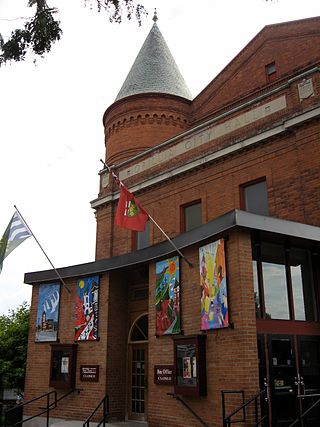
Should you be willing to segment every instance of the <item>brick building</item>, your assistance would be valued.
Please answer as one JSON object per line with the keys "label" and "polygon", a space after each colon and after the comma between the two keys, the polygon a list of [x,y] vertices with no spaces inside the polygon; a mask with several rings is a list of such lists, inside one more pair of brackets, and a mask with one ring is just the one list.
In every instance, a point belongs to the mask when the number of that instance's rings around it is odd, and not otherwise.
{"label": "brick building", "polygon": [[[173,427],[222,426],[224,417],[262,391],[263,397],[246,406],[247,419],[255,415],[254,402],[258,404],[259,416],[270,416],[264,425],[289,426],[310,399],[299,400],[301,393],[317,394],[320,390],[319,256],[320,244],[320,17],[267,26],[240,52],[200,94],[193,100],[154,18],[154,23],[114,103],[108,107],[103,117],[106,152],[105,160],[151,217],[144,231],[134,231],[114,225],[120,189],[107,168],[101,169],[99,195],[91,203],[97,219],[96,260],[90,263],[60,268],[59,273],[68,289],[60,283],[54,270],[26,273],[25,282],[33,286],[25,395],[27,400],[56,389],[58,398],[75,389],[49,415],[67,427],[67,420],[78,420],[80,426],[106,394],[109,399],[109,420],[137,420],[151,427]],[[36,413],[39,403],[25,407],[25,417]],[[309,416],[316,427],[320,422],[314,410]],[[173,240],[168,241],[157,225]],[[28,425],[41,425],[38,418]],[[259,406],[269,396],[268,405]]]}

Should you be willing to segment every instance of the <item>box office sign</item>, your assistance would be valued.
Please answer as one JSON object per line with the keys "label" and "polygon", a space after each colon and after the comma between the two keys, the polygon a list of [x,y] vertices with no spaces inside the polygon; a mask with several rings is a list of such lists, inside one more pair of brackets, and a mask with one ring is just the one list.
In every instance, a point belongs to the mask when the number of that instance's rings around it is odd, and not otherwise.
{"label": "box office sign", "polygon": [[80,379],[81,381],[90,382],[98,382],[99,380],[99,365],[81,365],[80,368]]}
{"label": "box office sign", "polygon": [[173,380],[174,366],[172,365],[155,365],[154,368],[154,382],[155,384],[164,385],[171,385],[173,384]]}

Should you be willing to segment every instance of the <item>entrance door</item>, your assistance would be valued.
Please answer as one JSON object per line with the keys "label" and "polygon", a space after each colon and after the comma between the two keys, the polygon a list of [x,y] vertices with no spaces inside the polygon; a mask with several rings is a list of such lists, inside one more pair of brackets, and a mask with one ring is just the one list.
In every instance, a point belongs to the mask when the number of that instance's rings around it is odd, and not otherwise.
{"label": "entrance door", "polygon": [[298,412],[298,404],[297,397],[298,393],[297,386],[297,376],[295,355],[293,338],[286,336],[269,336],[269,366],[270,384],[273,426],[282,427],[289,426],[292,421],[297,418]]}
{"label": "entrance door", "polygon": [[[311,395],[320,393],[320,337],[314,337],[292,336],[282,335],[269,335],[268,340],[268,366],[261,373],[264,377],[268,371],[272,411],[272,427],[287,427],[297,418],[299,414],[312,404],[313,398],[297,398],[303,394]],[[320,427],[320,409],[316,407],[305,420],[304,426],[313,427]]]}
{"label": "entrance door", "polygon": [[142,344],[140,345],[132,345],[130,353],[131,353],[130,362],[130,380],[129,403],[129,419],[142,421],[146,420],[146,399],[147,395],[146,391],[147,385],[147,346]]}
{"label": "entrance door", "polygon": [[[311,397],[305,399],[301,400],[302,410],[304,411],[314,403],[320,397],[312,397],[320,393],[320,338],[316,337],[299,337],[298,339],[299,355],[300,353],[299,362],[299,368],[301,376],[300,380],[301,382],[301,390],[302,394],[306,394]],[[320,427],[320,406],[318,405],[306,416],[304,426],[307,427]]]}
{"label": "entrance door", "polygon": [[129,344],[128,375],[128,418],[132,420],[147,421],[147,389],[148,355],[148,315],[141,315],[132,326],[129,335]]}

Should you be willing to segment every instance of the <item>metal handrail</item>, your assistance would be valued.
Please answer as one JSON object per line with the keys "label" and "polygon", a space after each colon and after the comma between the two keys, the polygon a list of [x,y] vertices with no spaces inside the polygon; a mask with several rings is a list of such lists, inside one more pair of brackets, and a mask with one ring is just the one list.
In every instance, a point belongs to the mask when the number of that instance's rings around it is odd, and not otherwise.
{"label": "metal handrail", "polygon": [[320,394],[306,394],[302,395],[298,395],[297,398],[300,399],[311,398],[318,397],[318,400],[311,405],[308,409],[301,414],[300,413],[299,417],[290,424],[289,427],[293,427],[294,426],[299,422],[301,423],[301,420],[315,407],[320,403]]}
{"label": "metal handrail", "polygon": [[[17,405],[10,409],[5,412],[4,427],[12,427],[21,425],[24,423],[42,415],[46,413],[46,427],[49,427],[49,412],[57,407],[57,403],[75,391],[81,392],[77,389],[72,389],[62,396],[57,399],[57,391],[55,390],[49,392],[37,397]],[[8,414],[13,413],[17,410],[43,398],[46,397],[46,407],[40,407],[41,411],[35,415],[30,416],[29,418],[19,421],[13,424],[7,424],[8,418]],[[54,394],[54,399],[50,404],[50,395]]]}
{"label": "metal handrail", "polygon": [[[45,413],[47,413],[47,426],[49,426],[48,418],[49,412],[49,408],[53,405],[55,404],[57,392],[55,391],[50,391],[50,392],[42,394],[42,395],[32,399],[28,401],[17,405],[10,409],[6,411],[5,410],[4,427],[8,427],[17,426],[23,424],[23,422],[28,421]],[[46,397],[47,399],[47,405],[45,409],[40,413],[36,415],[32,416],[25,420],[23,420],[13,424],[7,424],[8,419],[8,415],[27,405],[43,398]],[[50,404],[50,395],[52,394],[54,395],[54,399],[53,403]]]}
{"label": "metal handrail", "polygon": [[[173,397],[182,403],[194,416],[204,427],[211,427],[206,423],[205,423],[199,415],[195,413],[195,412],[180,396],[174,393],[168,393],[166,394]],[[84,425],[83,427],[85,427]]]}
{"label": "metal handrail", "polygon": [[106,421],[109,411],[109,397],[110,396],[106,395],[104,397],[90,415],[84,422],[83,425],[83,427],[90,427],[90,422],[93,417],[100,407],[103,405],[103,416],[102,420],[98,423],[97,427],[99,427],[101,424],[102,422],[103,426],[104,427],[105,427]]}
{"label": "metal handrail", "polygon": [[[268,402],[268,389],[266,385],[266,388],[261,391],[239,407],[226,417],[225,412],[224,393],[241,393],[243,402],[244,402],[244,390],[238,391],[222,391],[223,405],[223,427],[229,427],[233,423],[246,422],[246,409],[248,405],[254,402],[255,406],[255,422],[254,427],[260,426],[263,421],[267,420],[268,416],[268,410],[260,419],[258,416],[258,400],[261,399],[264,394],[266,394],[265,401]],[[240,412],[241,410],[243,414],[243,419],[239,419],[232,421],[231,418],[235,415]]]}
{"label": "metal handrail", "polygon": [[55,401],[56,405],[56,407],[58,402],[59,402],[71,394],[75,392],[80,393],[81,389],[72,389],[70,390],[66,393],[60,397]]}
{"label": "metal handrail", "polygon": [[[222,399],[222,405],[223,419],[223,423],[224,427],[225,427],[226,424],[227,426],[231,424],[231,422],[226,423],[227,418],[231,418],[235,413],[240,412],[240,411],[242,408],[243,412],[243,418],[242,420],[238,420],[235,422],[245,422],[246,417],[245,414],[244,403],[245,405],[244,396],[244,391],[242,390],[223,390],[221,391]],[[233,413],[227,417],[226,418],[225,409],[225,394],[241,394],[243,404],[240,409],[238,409]]]}

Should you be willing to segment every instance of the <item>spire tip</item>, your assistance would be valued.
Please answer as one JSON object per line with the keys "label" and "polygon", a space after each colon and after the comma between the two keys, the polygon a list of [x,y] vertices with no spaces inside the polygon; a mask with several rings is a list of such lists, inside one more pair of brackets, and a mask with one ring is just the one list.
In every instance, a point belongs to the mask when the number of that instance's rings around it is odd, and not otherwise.
{"label": "spire tip", "polygon": [[154,9],[154,13],[153,20],[155,24],[158,20],[156,8]]}

